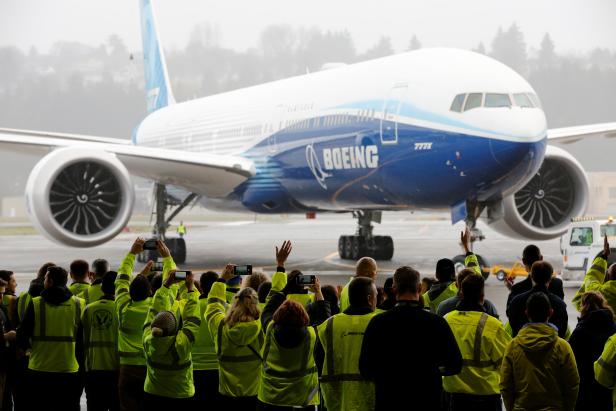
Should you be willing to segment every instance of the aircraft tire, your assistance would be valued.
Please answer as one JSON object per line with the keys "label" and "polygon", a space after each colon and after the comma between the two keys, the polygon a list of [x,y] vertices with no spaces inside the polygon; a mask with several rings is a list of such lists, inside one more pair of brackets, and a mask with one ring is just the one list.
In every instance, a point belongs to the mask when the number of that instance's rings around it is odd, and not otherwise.
{"label": "aircraft tire", "polygon": [[339,238],[338,245],[338,249],[339,257],[342,259],[347,259],[347,257],[345,249],[345,237],[347,236],[340,236]]}
{"label": "aircraft tire", "polygon": [[394,245],[393,240],[391,236],[374,236],[375,247],[374,258],[377,260],[389,260],[393,257],[394,251]]}
{"label": "aircraft tire", "polygon": [[165,243],[169,249],[174,260],[177,264],[181,264],[185,263],[186,259],[186,243],[184,238],[168,238]]}

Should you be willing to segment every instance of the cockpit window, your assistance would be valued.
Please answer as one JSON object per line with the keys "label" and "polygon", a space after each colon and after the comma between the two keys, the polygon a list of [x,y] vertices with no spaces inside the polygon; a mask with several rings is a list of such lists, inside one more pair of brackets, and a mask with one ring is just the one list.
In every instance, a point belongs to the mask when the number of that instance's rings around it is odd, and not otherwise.
{"label": "cockpit window", "polygon": [[538,108],[542,108],[542,106],[538,96],[533,93],[527,93],[528,96],[534,105],[534,106]]}
{"label": "cockpit window", "polygon": [[458,94],[454,99],[451,106],[450,110],[453,111],[457,112],[461,112],[464,101],[466,95],[464,94]]}
{"label": "cockpit window", "polygon": [[523,108],[530,108],[534,107],[533,103],[532,102],[528,96],[524,93],[517,93],[513,95],[514,99],[516,105]]}
{"label": "cockpit window", "polygon": [[511,107],[511,102],[508,94],[487,93],[485,99],[485,104],[484,102],[485,107]]}
{"label": "cockpit window", "polygon": [[481,106],[482,102],[482,93],[470,93],[467,98],[466,101],[464,108],[464,112]]}

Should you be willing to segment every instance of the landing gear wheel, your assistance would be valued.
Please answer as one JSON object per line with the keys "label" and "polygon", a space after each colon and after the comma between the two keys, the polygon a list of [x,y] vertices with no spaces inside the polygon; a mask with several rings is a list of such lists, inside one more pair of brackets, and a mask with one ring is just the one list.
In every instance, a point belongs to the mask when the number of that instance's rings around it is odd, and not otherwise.
{"label": "landing gear wheel", "polygon": [[366,249],[365,245],[364,240],[362,237],[358,236],[351,236],[352,247],[351,248],[351,259],[356,260],[365,256],[366,254]]}
{"label": "landing gear wheel", "polygon": [[[484,280],[488,279],[490,271],[489,269],[490,267],[486,260],[480,255],[476,255],[481,269]],[[464,262],[465,260],[465,255],[457,255],[451,260],[453,261],[456,273],[457,274],[463,269],[465,268]]]}
{"label": "landing gear wheel", "polygon": [[347,259],[348,257],[347,253],[346,255],[345,244],[345,237],[347,236],[341,236],[339,237],[338,246],[338,252],[341,259]]}
{"label": "landing gear wheel", "polygon": [[503,270],[499,270],[496,274],[496,278],[500,281],[504,281],[507,275],[506,274]]}
{"label": "landing gear wheel", "polygon": [[347,259],[352,259],[352,236],[343,236],[344,238],[344,253]]}
{"label": "landing gear wheel", "polygon": [[378,260],[389,260],[393,257],[394,251],[394,245],[392,237],[388,236],[374,236],[374,241],[375,247],[374,254],[374,258]]}
{"label": "landing gear wheel", "polygon": [[184,238],[166,238],[165,243],[169,249],[173,258],[175,263],[182,264],[186,261],[186,244]]}

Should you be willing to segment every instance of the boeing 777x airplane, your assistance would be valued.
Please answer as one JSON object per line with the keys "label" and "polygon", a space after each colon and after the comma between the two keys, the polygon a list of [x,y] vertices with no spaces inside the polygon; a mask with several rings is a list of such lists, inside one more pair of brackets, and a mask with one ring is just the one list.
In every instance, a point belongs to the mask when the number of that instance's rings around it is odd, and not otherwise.
{"label": "boeing 777x airplane", "polygon": [[[41,154],[42,158],[32,170],[26,188],[27,207],[36,226],[46,236],[61,243],[79,247],[95,246],[116,237],[131,217],[134,195],[130,174],[156,181],[157,220],[155,230],[164,239],[169,220],[184,206],[199,199],[206,207],[264,213],[350,212],[359,220],[356,234],[339,237],[339,256],[354,259],[364,255],[390,260],[394,251],[392,237],[372,235],[372,222],[380,222],[381,210],[450,209],[454,222],[464,219],[471,229],[479,218],[485,218],[497,231],[526,239],[548,239],[563,235],[571,218],[585,213],[590,189],[583,167],[569,153],[548,142],[571,142],[590,137],[616,137],[616,122],[548,130],[540,100],[528,82],[510,68],[487,56],[462,50],[440,48],[424,49],[250,87],[181,103],[174,101],[150,0],[140,0],[148,116],[136,127],[131,140],[0,128],[0,149]],[[180,187],[192,193],[171,215],[166,215],[168,202],[167,185]],[[185,239],[166,239],[180,264],[186,257]]]}

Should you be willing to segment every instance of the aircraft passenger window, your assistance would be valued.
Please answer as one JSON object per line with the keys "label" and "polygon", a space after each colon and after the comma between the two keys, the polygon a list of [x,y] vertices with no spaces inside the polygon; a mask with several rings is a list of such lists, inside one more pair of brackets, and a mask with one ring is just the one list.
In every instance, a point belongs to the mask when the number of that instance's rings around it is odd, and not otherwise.
{"label": "aircraft passenger window", "polygon": [[454,99],[449,110],[457,112],[462,112],[462,107],[464,102],[465,96],[465,94],[458,94]]}
{"label": "aircraft passenger window", "polygon": [[511,107],[511,101],[508,94],[494,93],[487,93],[485,99],[484,107]]}
{"label": "aircraft passenger window", "polygon": [[538,96],[533,93],[527,93],[528,96],[534,105],[534,106],[538,108],[542,108],[542,106]]}
{"label": "aircraft passenger window", "polygon": [[480,107],[482,103],[482,93],[470,93],[467,98],[466,101],[464,108],[464,112],[474,108]]}
{"label": "aircraft passenger window", "polygon": [[528,96],[524,93],[517,93],[513,95],[516,105],[523,108],[530,108],[534,107],[533,103],[532,102]]}
{"label": "aircraft passenger window", "polygon": [[592,245],[593,241],[593,231],[591,227],[575,227],[572,231],[570,241],[570,245],[575,246],[588,246]]}

